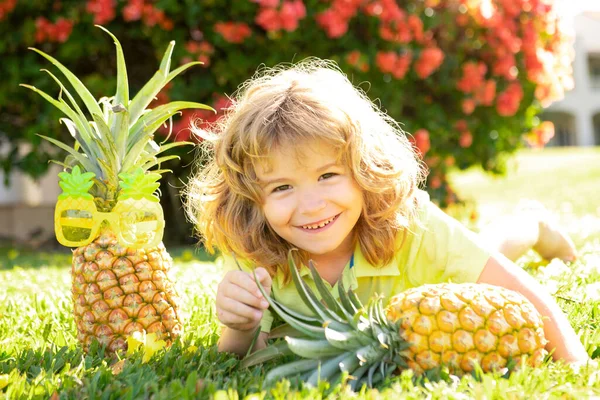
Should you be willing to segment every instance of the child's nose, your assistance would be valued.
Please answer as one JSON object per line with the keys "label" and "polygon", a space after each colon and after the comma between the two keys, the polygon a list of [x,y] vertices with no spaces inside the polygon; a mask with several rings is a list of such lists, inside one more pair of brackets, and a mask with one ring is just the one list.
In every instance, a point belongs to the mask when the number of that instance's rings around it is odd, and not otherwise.
{"label": "child's nose", "polygon": [[305,214],[313,214],[318,212],[324,209],[327,204],[324,198],[313,193],[306,193],[301,196],[300,203],[300,211]]}

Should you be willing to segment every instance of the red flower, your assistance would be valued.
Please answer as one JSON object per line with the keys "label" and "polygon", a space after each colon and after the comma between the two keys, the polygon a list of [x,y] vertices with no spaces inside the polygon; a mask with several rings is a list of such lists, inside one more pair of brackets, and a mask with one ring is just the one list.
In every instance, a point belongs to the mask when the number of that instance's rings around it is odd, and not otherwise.
{"label": "red flower", "polygon": [[414,38],[418,43],[422,43],[424,37],[423,32],[423,23],[421,19],[415,15],[409,15],[407,23],[411,30]]}
{"label": "red flower", "polygon": [[94,24],[103,25],[111,21],[115,18],[115,12],[116,4],[114,0],[88,0],[86,6],[86,10],[90,13],[94,15]]}
{"label": "red flower", "polygon": [[270,8],[264,8],[260,10],[255,19],[255,23],[261,27],[268,32],[273,31],[277,31],[281,29],[282,24],[278,14],[277,10]]}
{"label": "red flower", "polygon": [[347,20],[353,18],[357,13],[359,7],[364,0],[334,0],[332,7],[333,11],[338,14]]}
{"label": "red flower", "polygon": [[513,54],[508,53],[503,56],[497,60],[493,67],[493,74],[506,78],[508,80],[514,80],[517,76],[518,71],[516,67],[516,63],[515,58]]}
{"label": "red flower", "polygon": [[250,28],[247,24],[240,22],[241,23],[230,22],[219,22],[215,24],[214,28],[215,32],[219,33],[227,42],[234,43],[238,44],[243,42],[247,38],[252,34]]}
{"label": "red flower", "polygon": [[122,14],[125,21],[136,21],[141,19],[142,17],[144,6],[144,0],[130,0],[128,4],[123,8]]}
{"label": "red flower", "polygon": [[44,17],[38,17],[35,22],[36,27],[35,38],[36,42],[42,42],[46,41],[53,42],[65,42],[71,34],[74,22],[63,18],[59,18],[54,25]]}
{"label": "red flower", "polygon": [[348,28],[348,21],[344,17],[339,14],[335,13],[333,9],[329,9],[319,14],[316,18],[317,23],[324,29],[328,37],[333,38],[337,38],[343,36],[347,32]]}
{"label": "red flower", "polygon": [[389,51],[390,52],[377,52],[376,57],[376,63],[381,72],[386,73],[390,73],[394,70],[397,58],[397,53]]}
{"label": "red flower", "polygon": [[68,20],[64,18],[59,18],[55,24],[55,40],[62,43],[66,41],[69,37],[72,31],[73,25],[74,25],[73,21]]}
{"label": "red flower", "polygon": [[485,74],[487,70],[486,65],[481,62],[466,62],[462,67],[462,75],[461,79],[457,82],[457,88],[464,93],[470,93],[474,91],[483,84]]}
{"label": "red flower", "polygon": [[436,175],[434,176],[432,176],[430,180],[429,185],[432,189],[437,189],[442,186],[442,181],[440,177]]}
{"label": "red flower", "polygon": [[468,98],[463,100],[461,106],[462,106],[462,110],[465,115],[468,115],[472,114],[475,109],[476,105],[475,101],[470,98]]}
{"label": "red flower", "polygon": [[255,23],[260,26],[268,32],[277,31],[283,28],[287,31],[293,31],[297,29],[300,20],[306,17],[306,9],[302,0],[288,0],[283,2],[280,11],[277,10],[275,4],[273,7],[265,6],[262,7],[255,18]]}
{"label": "red flower", "polygon": [[471,132],[467,130],[467,131],[462,132],[459,138],[459,145],[463,148],[467,148],[471,146],[473,141],[473,138]]}
{"label": "red flower", "polygon": [[347,54],[346,59],[347,63],[353,66],[357,66],[360,60],[361,54],[361,52],[357,50],[354,50]]}
{"label": "red flower", "polygon": [[529,133],[524,136],[525,140],[531,147],[538,148],[544,147],[555,135],[555,128],[553,123],[549,121],[545,121],[541,123]]}
{"label": "red flower", "polygon": [[18,0],[3,0],[5,1],[0,1],[0,21],[2,21],[6,15],[7,15],[16,7],[17,1]]}
{"label": "red flower", "polygon": [[429,132],[425,129],[418,129],[413,136],[414,140],[414,144],[419,151],[422,156],[423,156],[429,151],[430,147],[430,143]]}
{"label": "red flower", "polygon": [[442,63],[444,59],[444,55],[440,48],[434,47],[430,47],[422,50],[420,57],[415,64],[415,70],[417,74],[420,78],[424,79],[431,75],[435,70],[437,70]]}
{"label": "red flower", "polygon": [[513,116],[518,110],[520,106],[520,103],[523,97],[523,90],[520,84],[516,82],[510,84],[506,90],[498,95],[496,107],[499,115],[504,116]]}
{"label": "red flower", "polygon": [[284,1],[279,15],[281,22],[282,27],[286,30],[291,32],[297,29],[298,25],[298,21],[306,16],[306,10],[302,0],[295,0],[293,1]]}
{"label": "red flower", "polygon": [[392,74],[396,79],[400,79],[404,78],[410,67],[412,59],[412,53],[404,53],[397,58]]}
{"label": "red flower", "polygon": [[[210,57],[214,52],[214,47],[209,43],[205,41],[201,42],[193,41],[189,41],[185,43],[185,48],[187,52],[196,57],[197,60],[203,63],[202,67],[207,68],[210,64]],[[192,60],[190,57],[188,62]]]}
{"label": "red flower", "polygon": [[457,120],[454,125],[455,129],[459,131],[460,132],[466,131],[468,129],[468,125],[466,120],[462,119],[458,120]]}
{"label": "red flower", "polygon": [[51,25],[51,24],[46,18],[42,17],[38,17],[35,22],[36,29],[35,36],[35,40],[37,43],[45,41],[47,37],[47,30],[49,25]]}
{"label": "red flower", "polygon": [[492,80],[488,80],[475,91],[475,100],[480,104],[486,106],[492,106],[496,93],[496,81]]}
{"label": "red flower", "polygon": [[378,52],[376,56],[376,63],[379,69],[384,73],[388,73],[392,75],[396,79],[400,79],[404,78],[410,67],[412,59],[412,55],[408,52],[403,54],[399,56],[394,52]]}

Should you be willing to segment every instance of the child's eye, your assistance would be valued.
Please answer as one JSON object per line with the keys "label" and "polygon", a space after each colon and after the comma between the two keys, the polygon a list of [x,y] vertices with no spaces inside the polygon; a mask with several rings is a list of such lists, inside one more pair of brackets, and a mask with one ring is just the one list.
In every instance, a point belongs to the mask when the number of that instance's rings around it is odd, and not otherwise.
{"label": "child's eye", "polygon": [[321,179],[328,179],[337,175],[339,174],[333,173],[326,173],[320,176]]}
{"label": "child's eye", "polygon": [[291,188],[291,186],[289,185],[282,185],[273,189],[273,192],[279,192],[287,190]]}

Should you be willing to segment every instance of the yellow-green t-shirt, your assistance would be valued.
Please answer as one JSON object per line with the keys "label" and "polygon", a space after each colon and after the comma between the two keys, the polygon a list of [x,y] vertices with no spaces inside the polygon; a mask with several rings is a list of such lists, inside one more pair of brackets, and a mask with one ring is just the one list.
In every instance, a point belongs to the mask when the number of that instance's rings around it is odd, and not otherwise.
{"label": "yellow-green t-shirt", "polygon": [[[407,289],[425,284],[441,283],[451,281],[456,283],[469,282],[476,282],[491,254],[480,242],[477,235],[449,216],[432,203],[425,191],[418,194],[418,207],[416,221],[406,233],[400,232],[396,240],[399,250],[389,264],[378,267],[370,265],[365,259],[358,245],[353,256],[353,265],[349,262],[344,269],[342,277],[345,289],[351,288],[365,305],[374,294],[384,295],[384,305],[390,297]],[[271,294],[277,301],[294,310],[306,314],[312,314],[298,294],[292,282],[285,284],[283,273],[280,271],[274,276]],[[299,271],[302,279],[319,295],[309,270],[306,266],[302,265]],[[274,319],[270,309],[263,314],[261,330],[269,333]],[[223,273],[237,268],[231,256],[223,257]],[[334,297],[339,299],[337,283],[333,286],[324,281]],[[247,270],[252,267],[245,263],[241,266]]]}

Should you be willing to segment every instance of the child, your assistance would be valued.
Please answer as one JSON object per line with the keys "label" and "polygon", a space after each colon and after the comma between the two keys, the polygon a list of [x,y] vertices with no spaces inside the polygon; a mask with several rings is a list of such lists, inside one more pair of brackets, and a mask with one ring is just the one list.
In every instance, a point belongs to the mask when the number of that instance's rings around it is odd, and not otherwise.
{"label": "child", "polygon": [[[260,325],[262,331],[253,350],[264,348],[273,318],[249,271],[254,268],[261,283],[278,301],[295,310],[307,313],[290,279],[286,258],[290,249],[297,248],[296,256],[300,266],[312,258],[318,271],[337,297],[336,282],[341,279],[365,302],[376,292],[387,298],[410,287],[447,281],[489,283],[518,291],[528,298],[546,318],[545,331],[554,358],[570,362],[586,362],[588,356],[574,331],[556,303],[533,278],[499,253],[488,250],[474,234],[434,206],[426,193],[418,189],[424,178],[424,169],[406,136],[394,121],[376,108],[366,95],[355,88],[333,63],[312,59],[290,67],[265,70],[240,87],[232,107],[213,133],[198,131],[208,145],[211,157],[188,186],[188,213],[197,225],[209,252],[216,247],[226,255],[235,252],[245,268],[239,271],[231,257],[226,257],[225,274],[218,287],[216,302],[218,318],[224,326],[218,349],[243,355],[249,350],[256,328]],[[312,280],[304,265],[299,272],[307,283]]]}

